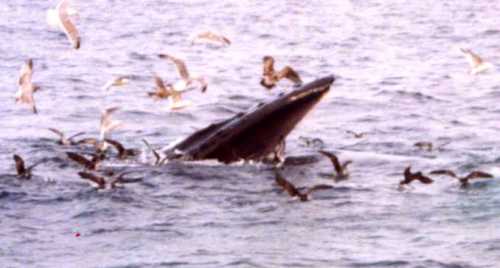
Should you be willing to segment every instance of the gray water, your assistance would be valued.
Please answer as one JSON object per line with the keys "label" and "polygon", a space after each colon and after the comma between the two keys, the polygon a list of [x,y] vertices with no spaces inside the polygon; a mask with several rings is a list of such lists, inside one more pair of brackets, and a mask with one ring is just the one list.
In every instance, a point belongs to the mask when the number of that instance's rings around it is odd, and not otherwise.
{"label": "gray water", "polygon": [[[45,10],[56,5],[54,1],[11,0],[0,2],[0,116],[0,262],[2,267],[498,267],[500,256],[499,220],[500,186],[498,179],[475,183],[468,189],[460,189],[456,181],[442,177],[429,186],[416,183],[402,191],[397,188],[404,168],[410,164],[416,172],[448,167],[462,174],[478,168],[500,177],[499,117],[500,79],[495,70],[471,77],[468,65],[456,47],[470,47],[494,64],[500,62],[500,3],[496,1],[347,1],[159,1],[73,1],[80,14],[75,23],[83,36],[81,50],[72,50],[65,36],[45,25]],[[159,167],[151,166],[152,156],[140,140],[145,137],[158,148],[287,89],[291,85],[285,81],[270,93],[259,85],[262,56],[274,55],[278,69],[286,64],[296,68],[305,82],[332,73],[338,77],[329,94],[287,138],[287,155],[315,155],[315,149],[303,146],[298,137],[319,138],[325,142],[325,149],[335,151],[342,160],[353,159],[350,179],[314,196],[313,201],[302,203],[279,191],[270,167],[258,164],[172,163]],[[81,169],[67,160],[65,152],[79,149],[57,145],[47,127],[56,127],[71,133],[86,131],[86,136],[97,136],[101,109],[111,106],[122,107],[115,117],[126,124],[113,133],[113,138],[144,151],[136,160],[104,162],[104,168],[137,170],[145,182],[107,191],[95,191],[76,174]],[[191,70],[209,77],[208,93],[193,92],[186,96],[194,105],[180,111],[170,111],[166,102],[156,102],[145,95],[154,86],[152,74],[157,73],[167,81],[178,79],[173,65],[155,56],[167,51],[185,59]],[[19,69],[26,58],[34,58],[34,82],[44,89],[36,93],[39,115],[33,115],[27,107],[13,103]],[[328,160],[323,158],[318,163],[285,168],[284,174],[300,187],[330,182],[320,175],[333,170]],[[202,29],[214,29],[230,37],[232,46],[189,45],[189,35]],[[19,181],[14,175],[13,153],[23,155],[29,163],[46,158],[30,181]],[[113,75],[131,75],[131,83],[106,94],[100,89]],[[419,140],[448,145],[428,153],[412,146]],[[356,139],[345,130],[369,132],[364,138]]]}

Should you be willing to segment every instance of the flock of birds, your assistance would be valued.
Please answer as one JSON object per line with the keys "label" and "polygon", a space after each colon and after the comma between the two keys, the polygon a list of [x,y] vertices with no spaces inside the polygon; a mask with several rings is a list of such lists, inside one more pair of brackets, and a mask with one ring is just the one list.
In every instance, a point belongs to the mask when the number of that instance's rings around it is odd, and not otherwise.
{"label": "flock of birds", "polygon": [[[80,132],[68,137],[61,131],[54,128],[47,129],[59,137],[57,144],[64,146],[91,146],[91,152],[78,153],[74,152],[66,152],[66,156],[84,169],[77,173],[81,178],[93,182],[98,189],[105,189],[114,188],[122,184],[140,182],[143,178],[127,178],[131,171],[119,172],[99,169],[101,163],[110,157],[108,148],[112,145],[116,150],[115,159],[123,160],[139,155],[141,150],[125,148],[120,142],[108,138],[110,132],[121,126],[122,122],[112,121],[112,114],[117,111],[118,107],[105,108],[101,115],[99,138],[85,138],[78,140],[74,139],[86,133]],[[167,60],[175,65],[180,79],[174,83],[165,83],[162,78],[154,73],[155,90],[146,94],[155,100],[169,100],[169,109],[176,110],[189,106],[190,102],[182,99],[182,95],[187,92],[198,89],[204,94],[208,87],[207,79],[202,76],[190,74],[184,61],[170,54],[158,54],[158,58]],[[82,46],[79,31],[71,19],[79,14],[75,9],[70,6],[69,0],[61,0],[55,8],[47,10],[47,22],[50,26],[63,32],[74,49],[78,49]],[[297,86],[301,85],[302,81],[298,72],[288,65],[279,70],[274,69],[275,59],[271,56],[264,56],[263,61],[263,67],[260,85],[269,90],[276,86],[280,80],[287,79]],[[34,95],[40,88],[32,82],[33,70],[33,59],[28,59],[21,67],[18,83],[18,89],[15,102],[28,105],[35,114],[39,113],[35,103]],[[320,184],[309,188],[297,188],[283,176],[278,168],[275,168],[275,182],[292,197],[297,197],[302,201],[310,200],[310,194],[318,190],[331,189],[331,185]],[[334,153],[322,150],[318,150],[321,154],[329,158],[334,168],[335,172],[331,175],[336,182],[346,179],[350,176],[347,167],[353,161],[348,161],[341,163]],[[459,180],[461,187],[467,187],[471,179],[488,178],[494,178],[491,174],[480,171],[474,171],[467,175],[462,177],[450,170],[433,170],[429,175],[449,176]],[[478,55],[468,49],[460,48],[470,65],[470,74],[475,75],[492,68],[492,64],[485,61]],[[210,31],[206,31],[197,34],[192,38],[191,43],[210,43],[222,47],[231,45],[231,41],[225,36]],[[18,178],[26,180],[31,179],[33,169],[45,161],[39,161],[27,167],[21,156],[13,154]],[[398,185],[403,186],[416,181],[426,184],[430,184],[434,181],[420,172],[412,173],[410,165],[403,172],[404,179]],[[129,78],[125,76],[117,76],[103,86],[103,90],[107,91],[114,87],[122,86],[129,82]],[[160,155],[147,141],[143,140],[148,149],[152,152],[155,158],[155,165],[163,164],[165,160]],[[419,142],[414,145],[421,149],[431,151],[433,147],[432,143],[426,142]],[[316,147],[323,144],[320,139],[304,140],[307,146]],[[358,133],[351,131],[346,131],[356,138],[362,138],[368,133]]]}

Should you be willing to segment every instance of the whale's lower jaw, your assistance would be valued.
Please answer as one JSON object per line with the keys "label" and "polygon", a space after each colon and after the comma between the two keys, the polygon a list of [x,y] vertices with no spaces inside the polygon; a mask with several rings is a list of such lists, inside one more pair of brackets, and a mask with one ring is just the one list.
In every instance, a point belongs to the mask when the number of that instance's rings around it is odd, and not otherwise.
{"label": "whale's lower jaw", "polygon": [[262,103],[245,113],[241,113],[229,119],[209,126],[194,133],[165,153],[172,158],[180,158],[184,160],[194,160],[215,159],[225,163],[229,163],[241,160],[253,160],[260,161],[274,151],[275,149],[328,91],[334,80],[334,76],[328,76],[304,85],[267,103]]}

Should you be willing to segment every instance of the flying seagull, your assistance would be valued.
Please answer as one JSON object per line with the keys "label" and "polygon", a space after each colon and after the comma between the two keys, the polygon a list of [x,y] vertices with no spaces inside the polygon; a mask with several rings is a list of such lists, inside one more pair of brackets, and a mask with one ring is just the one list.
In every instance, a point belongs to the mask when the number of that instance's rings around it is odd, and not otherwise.
{"label": "flying seagull", "polygon": [[15,154],[14,153],[13,157],[16,166],[16,170],[18,178],[27,180],[31,179],[32,173],[33,168],[45,161],[39,161],[35,163],[28,167],[25,166],[25,162],[24,161],[19,155]]}
{"label": "flying seagull", "polygon": [[281,79],[286,78],[293,82],[297,86],[302,84],[302,80],[296,71],[289,66],[285,66],[284,68],[279,71],[275,71],[274,66],[275,59],[271,56],[263,56],[263,71],[262,78],[260,84],[269,90],[273,88]]}
{"label": "flying seagull", "polygon": [[115,147],[115,148],[118,152],[118,158],[121,159],[125,159],[129,157],[135,156],[139,154],[139,151],[135,149],[129,149],[125,148],[122,144],[115,140],[109,139],[105,139],[104,141],[110,144]]}
{"label": "flying seagull", "polygon": [[493,67],[491,63],[484,61],[480,56],[469,49],[461,48],[460,49],[460,50],[464,55],[466,59],[469,63],[471,69],[469,73],[473,75],[483,72]]}
{"label": "flying seagull", "polygon": [[335,179],[338,180],[346,179],[349,175],[349,173],[347,169],[347,166],[353,162],[350,160],[340,163],[340,162],[335,154],[331,152],[320,150],[319,152],[329,158],[335,170],[336,174]]}
{"label": "flying seagull", "polygon": [[305,192],[302,192],[290,182],[277,170],[275,170],[275,181],[277,185],[278,185],[292,197],[293,197],[297,196],[302,202],[311,200],[310,199],[310,194],[315,191],[328,189],[332,189],[334,187],[329,185],[321,184],[308,188],[305,189]]}
{"label": "flying seagull", "polygon": [[117,76],[115,77],[114,77],[103,86],[103,90],[105,91],[109,91],[112,87],[117,87],[122,86],[128,83],[129,81],[129,79],[125,76]]}
{"label": "flying seagull", "polygon": [[34,94],[39,88],[32,83],[33,63],[32,59],[28,59],[21,68],[20,75],[18,81],[18,90],[15,95],[16,99],[16,103],[22,103],[30,105],[33,113],[37,114],[38,113],[35,102],[34,98]]}
{"label": "flying seagull", "polygon": [[99,139],[102,143],[104,140],[111,131],[123,125],[121,122],[112,120],[112,114],[118,110],[119,110],[119,107],[112,107],[106,109],[101,113],[100,128],[100,134]]}
{"label": "flying seagull", "polygon": [[411,170],[411,166],[408,166],[404,171],[404,180],[400,181],[400,186],[406,185],[409,184],[414,181],[417,180],[424,184],[430,184],[434,181],[433,180],[426,176],[425,176],[420,172],[412,173]]}
{"label": "flying seagull", "polygon": [[48,130],[59,136],[59,140],[57,142],[58,144],[63,145],[74,145],[78,143],[72,140],[74,139],[74,138],[82,135],[86,133],[84,132],[79,132],[67,138],[63,132],[57,129],[53,128],[48,128]]}
{"label": "flying seagull", "polygon": [[193,37],[191,42],[192,44],[199,43],[209,43],[224,46],[228,46],[232,43],[231,42],[228,38],[220,34],[210,31],[205,31],[197,34]]}
{"label": "flying seagull", "polygon": [[108,182],[105,177],[88,172],[79,172],[78,174],[81,178],[92,182],[97,189],[112,189],[117,187],[123,184],[130,183],[136,183],[142,181],[143,178],[125,178],[125,176],[136,171],[129,171],[127,172],[123,172],[115,175],[111,177],[111,178]]}
{"label": "flying seagull", "polygon": [[191,75],[188,70],[184,61],[171,55],[167,54],[159,54],[158,57],[163,59],[167,59],[175,64],[177,71],[181,79],[173,85],[174,90],[180,91],[184,91],[195,83],[199,84],[202,92],[206,92],[208,85],[205,78],[203,76]]}

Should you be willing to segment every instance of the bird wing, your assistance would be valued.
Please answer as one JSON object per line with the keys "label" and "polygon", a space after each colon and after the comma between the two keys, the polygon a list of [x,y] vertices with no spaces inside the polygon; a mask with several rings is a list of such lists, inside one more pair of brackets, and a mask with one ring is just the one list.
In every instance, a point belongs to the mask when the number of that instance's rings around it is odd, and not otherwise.
{"label": "bird wing", "polygon": [[480,56],[476,54],[469,49],[466,49],[462,48],[459,50],[461,50],[466,58],[466,59],[471,67],[473,68],[481,64],[483,61]]}
{"label": "bird wing", "polygon": [[330,160],[337,174],[341,174],[343,173],[343,169],[339,162],[339,161],[336,155],[330,152],[321,150],[319,152],[324,155],[328,157]]}
{"label": "bird wing", "polygon": [[142,139],[142,140],[146,145],[153,153],[153,155],[154,155],[156,159],[155,164],[158,164],[160,162],[161,158],[157,151],[153,148],[152,147],[148,142],[146,139]]}
{"label": "bird wing", "polygon": [[281,187],[292,197],[299,195],[300,195],[300,193],[296,187],[294,185],[284,178],[282,174],[278,171],[276,171],[275,176],[275,182]]}
{"label": "bird wing", "polygon": [[179,76],[184,80],[189,80],[190,76],[187,68],[184,61],[182,60],[167,54],[160,54],[159,57],[162,58],[171,60],[176,66]]}
{"label": "bird wing", "polygon": [[430,172],[429,174],[436,175],[445,175],[455,178],[457,178],[456,174],[452,171],[450,170],[446,170],[442,169],[444,170],[435,170]]}
{"label": "bird wing", "polygon": [[92,173],[84,172],[78,172],[78,175],[83,179],[89,180],[97,184],[99,187],[104,188],[106,182],[104,178],[104,177],[96,175]]}
{"label": "bird wing", "polygon": [[301,78],[300,77],[296,71],[289,66],[285,66],[282,70],[277,73],[278,80],[283,79],[281,78],[286,78],[290,80],[296,84],[301,84],[302,82]]}
{"label": "bird wing", "polygon": [[26,83],[27,83],[31,84],[32,78],[33,69],[32,71],[33,63],[32,59],[28,59],[23,65],[21,68],[20,73],[18,84],[21,86]]}
{"label": "bird wing", "polygon": [[483,178],[493,178],[495,177],[491,174],[485,172],[479,171],[474,171],[470,173],[463,179],[470,180],[468,179]]}
{"label": "bird wing", "polygon": [[15,161],[17,174],[20,175],[22,175],[26,173],[26,169],[24,163],[24,161],[19,155],[15,154],[14,153],[13,157]]}
{"label": "bird wing", "polygon": [[169,96],[170,94],[170,93],[167,89],[163,81],[159,76],[155,75],[154,76],[156,87],[156,91],[157,95],[162,96]]}
{"label": "bird wing", "polygon": [[67,156],[72,160],[82,165],[87,167],[88,166],[92,165],[92,162],[86,158],[85,157],[73,152],[66,152]]}
{"label": "bird wing", "polygon": [[415,179],[419,180],[421,183],[428,184],[432,183],[433,181],[432,179],[426,176],[425,176],[420,172],[417,173],[412,176],[415,176]]}
{"label": "bird wing", "polygon": [[65,136],[63,132],[57,129],[53,128],[48,128],[48,130],[54,133],[59,136],[59,137],[61,140],[64,139],[64,135]]}
{"label": "bird wing", "polygon": [[308,189],[305,194],[308,195],[315,191],[321,190],[325,190],[334,188],[333,186],[324,184],[318,184],[320,185],[316,185]]}
{"label": "bird wing", "polygon": [[199,82],[198,83],[200,84],[202,93],[206,92],[207,88],[208,88],[208,84],[204,77],[197,77],[192,80]]}
{"label": "bird wing", "polygon": [[106,143],[107,142],[116,148],[117,152],[118,150],[119,157],[123,156],[126,150],[124,146],[122,144],[115,140],[109,139],[105,139]]}
{"label": "bird wing", "polygon": [[264,57],[263,58],[263,75],[272,75],[274,72],[274,58],[270,56],[266,56]]}
{"label": "bird wing", "polygon": [[57,10],[60,21],[65,34],[72,44],[73,48],[78,49],[80,48],[80,38],[79,33],[77,29],[73,23],[71,22],[69,14],[68,15],[69,0],[63,0],[57,5],[56,10]]}
{"label": "bird wing", "polygon": [[79,132],[75,134],[69,137],[68,136],[68,140],[72,140],[74,138],[78,136],[84,135],[86,133],[84,132]]}

